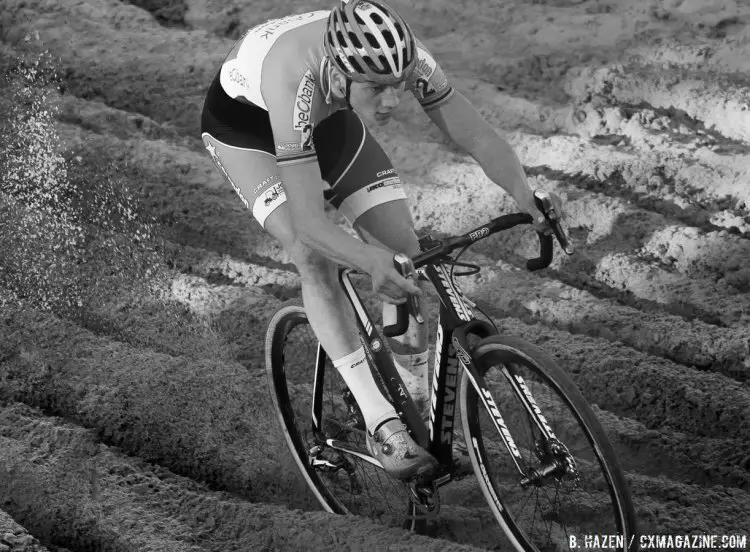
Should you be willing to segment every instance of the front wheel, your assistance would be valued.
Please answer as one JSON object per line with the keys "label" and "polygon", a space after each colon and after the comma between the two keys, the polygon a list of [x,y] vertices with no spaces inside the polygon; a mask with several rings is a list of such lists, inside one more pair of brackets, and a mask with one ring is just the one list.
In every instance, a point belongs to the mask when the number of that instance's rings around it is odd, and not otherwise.
{"label": "front wheel", "polygon": [[599,422],[576,386],[550,356],[524,340],[506,336],[491,336],[479,342],[472,350],[472,358],[486,385],[487,408],[464,369],[460,391],[461,419],[470,457],[482,491],[494,516],[518,551],[552,551],[569,550],[588,536],[617,535],[604,549],[623,551],[638,550],[635,516],[628,487],[614,452]]}

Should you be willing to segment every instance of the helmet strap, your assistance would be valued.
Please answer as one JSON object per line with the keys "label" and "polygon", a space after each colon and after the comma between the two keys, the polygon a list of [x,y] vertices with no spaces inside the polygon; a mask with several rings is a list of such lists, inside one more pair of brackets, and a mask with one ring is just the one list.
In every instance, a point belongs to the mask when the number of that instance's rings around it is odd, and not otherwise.
{"label": "helmet strap", "polygon": [[332,96],[332,74],[333,68],[328,57],[324,56],[321,63],[320,73],[321,75],[321,84],[325,92],[325,100],[326,104],[330,105]]}
{"label": "helmet strap", "polygon": [[352,81],[349,77],[346,77],[345,94],[345,100],[349,109],[352,109],[350,102],[350,97]]}

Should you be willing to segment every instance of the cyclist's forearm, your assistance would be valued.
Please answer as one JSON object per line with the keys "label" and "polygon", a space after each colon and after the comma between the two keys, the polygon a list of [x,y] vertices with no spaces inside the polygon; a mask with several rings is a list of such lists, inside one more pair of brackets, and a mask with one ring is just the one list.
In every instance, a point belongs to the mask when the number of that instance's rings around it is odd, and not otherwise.
{"label": "cyclist's forearm", "polygon": [[370,273],[372,254],[375,247],[367,244],[351,236],[326,219],[320,219],[316,217],[297,227],[299,241],[328,258],[340,264],[355,268]]}
{"label": "cyclist's forearm", "polygon": [[528,183],[525,172],[521,163],[511,146],[506,140],[496,135],[496,140],[490,141],[491,147],[484,145],[474,154],[476,160],[481,166],[487,177],[508,192],[516,201],[522,210],[534,209],[533,192]]}
{"label": "cyclist's forearm", "polygon": [[440,109],[430,112],[430,117],[442,131],[479,163],[488,178],[507,191],[516,201],[522,210],[534,209],[533,194],[529,187],[523,167],[509,143],[499,135],[476,108],[459,91],[454,91],[452,99]]}

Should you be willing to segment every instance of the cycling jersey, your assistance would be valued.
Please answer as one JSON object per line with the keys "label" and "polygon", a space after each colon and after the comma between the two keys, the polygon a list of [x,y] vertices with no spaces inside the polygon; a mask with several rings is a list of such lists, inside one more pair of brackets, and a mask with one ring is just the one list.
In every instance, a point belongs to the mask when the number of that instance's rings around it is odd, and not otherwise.
{"label": "cycling jersey", "polygon": [[[329,62],[323,47],[323,38],[329,10],[293,15],[268,21],[249,30],[236,42],[221,66],[219,80],[223,90],[232,100],[259,107],[268,112],[272,130],[275,152],[280,166],[314,161],[317,157],[311,134],[315,126],[333,112],[330,103],[330,84],[327,80]],[[415,70],[406,83],[406,89],[412,92],[425,110],[435,109],[447,101],[453,92],[442,70],[425,46],[417,39],[418,59]]]}
{"label": "cycling jersey", "polygon": [[[352,223],[362,214],[377,205],[406,198],[400,179],[389,158],[353,110],[335,110],[330,99],[329,62],[324,52],[323,37],[328,11],[317,11],[269,21],[247,31],[234,45],[222,64],[208,90],[201,119],[202,138],[216,165],[260,224],[264,227],[266,218],[288,200],[277,167],[317,161],[323,181],[322,192],[326,200]],[[440,107],[451,97],[453,91],[441,69],[424,45],[417,39],[417,62],[413,73],[405,84],[426,111]],[[272,169],[259,160],[264,156],[272,156],[275,162]]]}

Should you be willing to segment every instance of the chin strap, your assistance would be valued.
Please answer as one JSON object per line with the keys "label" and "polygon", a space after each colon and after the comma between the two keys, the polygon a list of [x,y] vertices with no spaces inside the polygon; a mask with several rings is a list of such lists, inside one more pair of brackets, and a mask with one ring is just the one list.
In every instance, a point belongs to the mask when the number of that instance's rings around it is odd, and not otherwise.
{"label": "chin strap", "polygon": [[[321,62],[320,70],[321,80],[321,87],[324,92],[326,104],[330,105],[332,102],[332,72],[334,69],[328,58],[324,58]],[[344,99],[349,109],[352,109],[350,99],[352,81],[349,77],[345,77],[345,95]]]}
{"label": "chin strap", "polygon": [[325,55],[320,63],[321,87],[325,96],[324,101],[325,99],[326,104],[330,105],[332,101],[332,89],[331,84],[332,80],[331,75],[333,69],[329,59]]}
{"label": "chin strap", "polygon": [[350,102],[350,100],[351,86],[352,82],[350,78],[346,77],[345,99],[346,102],[349,109],[352,109]]}

